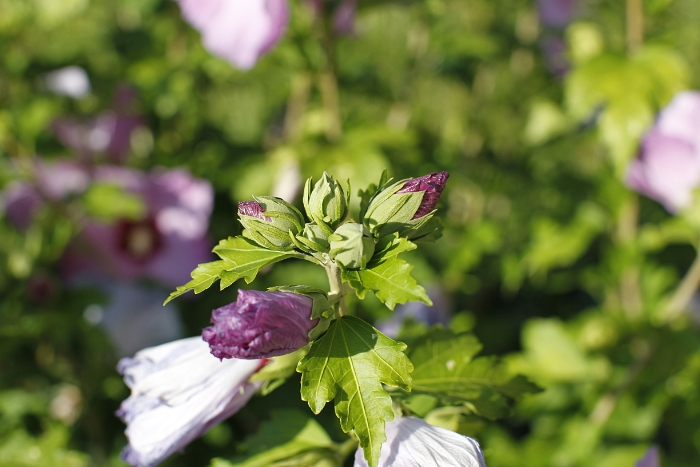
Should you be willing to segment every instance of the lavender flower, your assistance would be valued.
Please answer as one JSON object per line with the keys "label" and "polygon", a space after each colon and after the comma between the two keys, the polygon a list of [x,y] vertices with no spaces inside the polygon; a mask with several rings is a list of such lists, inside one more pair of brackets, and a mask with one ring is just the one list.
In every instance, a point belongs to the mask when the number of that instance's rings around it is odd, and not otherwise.
{"label": "lavender flower", "polygon": [[415,193],[420,191],[424,192],[423,198],[419,207],[412,219],[416,219],[426,215],[434,209],[444,189],[446,182],[449,177],[449,173],[443,171],[439,173],[433,173],[417,178],[408,180],[401,189],[396,192],[397,194],[406,193]]}
{"label": "lavender flower", "polygon": [[197,264],[208,261],[211,257],[210,246],[206,233],[213,202],[213,189],[207,181],[195,179],[185,170],[156,170],[149,174],[121,167],[99,166],[93,170],[93,181],[118,185],[127,191],[142,196],[147,208],[146,217],[137,221],[125,219],[113,224],[88,222],[67,250],[62,260],[64,271],[70,278],[86,274],[102,273],[114,278],[130,280],[145,278],[153,279],[167,286],[174,287],[189,280],[190,272]]}
{"label": "lavender flower", "polygon": [[700,91],[686,91],[678,94],[660,113],[654,125],[643,138],[638,156],[629,166],[626,178],[627,186],[662,203],[671,212],[677,212],[689,206],[693,200],[693,190],[700,185]]}
{"label": "lavender flower", "polygon": [[[438,467],[451,466],[474,467],[486,467],[485,461],[479,445],[476,441],[448,430],[430,425],[421,419],[410,417],[395,418],[386,424],[386,432],[387,440],[382,446],[378,467]],[[362,448],[356,451],[354,467],[368,467]]]}
{"label": "lavender flower", "polygon": [[118,369],[124,376],[125,383],[131,388],[132,395],[123,402],[117,414],[127,425],[126,434],[130,442],[122,452],[122,459],[134,467],[154,467],[175,452],[180,450],[214,425],[235,413],[251,398],[261,383],[249,383],[249,378],[266,362],[235,360],[219,361],[209,355],[207,346],[198,336],[142,350],[132,358],[126,358],[119,361]]}
{"label": "lavender flower", "polygon": [[310,320],[313,300],[307,296],[288,292],[268,292],[239,290],[237,301],[233,303],[213,311],[212,318],[214,325],[203,330],[203,339],[209,343],[212,354],[220,359],[230,358],[255,359],[283,355],[297,350],[308,343],[308,333],[318,324],[318,319]]}
{"label": "lavender flower", "polygon": [[656,446],[652,446],[645,454],[643,458],[636,462],[635,467],[659,467],[661,466],[660,462],[660,458],[658,449]]}
{"label": "lavender flower", "polygon": [[204,47],[213,54],[219,56],[238,68],[251,69],[259,58],[273,47],[282,38],[288,22],[289,10],[286,0],[178,0],[182,15],[193,27],[200,31]]}
{"label": "lavender flower", "polygon": [[545,25],[557,28],[565,28],[574,18],[577,14],[580,7],[580,0],[538,0],[537,4],[540,18]]}

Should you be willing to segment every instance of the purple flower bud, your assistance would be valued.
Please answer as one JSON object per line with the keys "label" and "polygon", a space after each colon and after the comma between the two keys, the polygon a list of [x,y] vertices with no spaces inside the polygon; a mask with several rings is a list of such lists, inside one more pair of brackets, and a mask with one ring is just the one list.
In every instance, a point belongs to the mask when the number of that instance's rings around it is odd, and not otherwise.
{"label": "purple flower bud", "polygon": [[239,214],[258,218],[266,221],[271,223],[272,219],[271,218],[262,214],[265,212],[260,204],[254,201],[244,201],[238,203],[238,210]]}
{"label": "purple flower bud", "polygon": [[449,177],[448,173],[444,171],[439,173],[433,173],[413,179],[408,180],[404,185],[397,193],[413,193],[423,191],[424,195],[419,208],[414,215],[412,219],[423,217],[434,209],[444,189],[446,182]]}
{"label": "purple flower bud", "polygon": [[308,343],[308,333],[318,324],[318,319],[310,320],[314,300],[307,296],[288,292],[267,292],[244,290],[239,290],[237,301],[213,311],[212,318],[214,325],[204,329],[202,335],[204,340],[209,343],[212,354],[219,358],[259,359],[287,354],[297,350]]}

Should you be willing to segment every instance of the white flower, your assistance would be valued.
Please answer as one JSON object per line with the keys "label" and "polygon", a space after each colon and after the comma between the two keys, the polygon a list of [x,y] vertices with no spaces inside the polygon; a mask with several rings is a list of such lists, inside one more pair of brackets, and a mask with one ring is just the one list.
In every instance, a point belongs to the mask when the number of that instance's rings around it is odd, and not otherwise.
{"label": "white flower", "polygon": [[51,72],[45,75],[45,82],[48,89],[56,94],[65,95],[76,99],[84,97],[91,92],[91,85],[87,73],[83,68],[76,66],[69,66]]}
{"label": "white flower", "polygon": [[[387,440],[382,446],[378,467],[486,467],[482,452],[478,443],[473,439],[466,437],[445,429],[433,426],[418,418],[409,417],[395,418],[386,424],[386,432]],[[354,467],[368,467],[362,448],[356,451]]]}
{"label": "white flower", "polygon": [[199,337],[191,337],[140,351],[132,358],[121,359],[118,368],[133,394],[123,402],[117,414],[127,425],[126,433],[130,444],[122,451],[122,459],[133,466],[144,467],[154,467],[175,452],[180,450],[211,427],[238,411],[251,397],[262,383],[249,383],[248,378],[266,363],[260,360],[245,360],[231,359],[220,361],[209,353],[209,346]]}

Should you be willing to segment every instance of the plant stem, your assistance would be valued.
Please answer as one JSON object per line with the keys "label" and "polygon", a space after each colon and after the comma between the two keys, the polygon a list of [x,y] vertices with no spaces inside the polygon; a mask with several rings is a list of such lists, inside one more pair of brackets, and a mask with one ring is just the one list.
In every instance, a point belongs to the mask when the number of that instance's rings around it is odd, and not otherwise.
{"label": "plant stem", "polygon": [[700,286],[700,254],[698,254],[688,271],[665,308],[663,316],[669,321],[675,319],[685,311],[693,296],[696,291]]}
{"label": "plant stem", "polygon": [[341,271],[337,264],[330,259],[325,266],[328,277],[330,288],[330,293],[335,294],[339,297],[339,301],[336,307],[336,311],[337,317],[345,316],[347,313],[346,305],[344,299],[344,292],[342,282]]}
{"label": "plant stem", "polygon": [[640,48],[643,42],[644,24],[643,19],[644,21],[642,0],[627,0],[626,5],[626,23],[627,47],[629,52],[632,52]]}
{"label": "plant stem", "polygon": [[[626,265],[621,274],[619,287],[620,303],[622,310],[631,318],[640,318],[642,311],[642,305],[641,292],[639,284],[640,268],[637,264]],[[638,233],[639,211],[639,199],[636,195],[633,195],[623,203],[618,216],[617,239],[623,248],[632,248]]]}

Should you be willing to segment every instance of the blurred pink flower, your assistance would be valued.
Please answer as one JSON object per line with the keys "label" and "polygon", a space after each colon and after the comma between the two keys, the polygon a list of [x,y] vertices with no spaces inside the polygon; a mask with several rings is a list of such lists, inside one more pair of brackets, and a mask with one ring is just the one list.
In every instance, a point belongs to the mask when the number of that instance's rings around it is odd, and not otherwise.
{"label": "blurred pink flower", "polygon": [[124,358],[119,362],[118,370],[131,390],[131,396],[123,402],[117,414],[127,425],[126,433],[129,443],[122,452],[122,459],[134,467],[154,467],[204,433],[211,427],[234,414],[247,403],[262,383],[250,383],[249,378],[267,362],[263,360],[251,361],[232,359],[221,361],[209,354],[209,346],[199,337],[191,337],[139,351],[133,358]]}
{"label": "blurred pink flower", "polygon": [[88,221],[66,252],[62,261],[66,274],[71,277],[98,272],[120,279],[130,280],[144,278],[155,280],[167,286],[173,287],[189,281],[191,271],[197,264],[211,260],[210,242],[206,236],[209,218],[213,205],[213,189],[207,181],[193,178],[187,171],[181,169],[169,170],[157,169],[148,174],[127,168],[111,166],[97,166],[93,173],[93,181],[117,185],[127,191],[141,196],[146,204],[147,212],[145,218],[135,221],[124,219],[111,224]]}
{"label": "blurred pink flower", "polygon": [[[479,444],[473,439],[453,432],[446,429],[433,426],[421,419],[412,417],[400,417],[386,423],[386,441],[382,446],[378,467],[440,467],[451,466],[474,467],[487,467]],[[356,451],[354,467],[369,467],[361,447]]]}
{"label": "blurred pink flower", "polygon": [[29,226],[36,211],[44,201],[57,202],[70,196],[82,193],[86,190],[90,182],[89,174],[79,165],[71,161],[62,161],[46,162],[36,159],[33,163],[33,170],[35,178],[35,183],[31,184],[24,181],[12,181],[0,195],[0,203],[3,207],[8,220],[18,228],[25,229]]}
{"label": "blurred pink flower", "polygon": [[671,212],[676,212],[689,206],[693,199],[693,190],[700,186],[700,91],[686,91],[678,94],[660,113],[654,125],[643,138],[638,156],[629,166],[626,178],[627,186],[662,203]]}
{"label": "blurred pink flower", "polygon": [[91,119],[83,120],[67,117],[58,118],[52,123],[52,128],[58,139],[66,146],[74,150],[79,156],[88,157],[93,157],[97,154],[106,154],[110,162],[119,164],[124,162],[130,151],[132,132],[144,124],[143,118],[131,109],[136,101],[135,92],[129,87],[121,86],[115,94],[113,110],[102,113]]}
{"label": "blurred pink flower", "polygon": [[286,29],[289,17],[289,9],[286,0],[178,0],[184,18],[201,33],[204,47],[210,52],[226,60],[236,67],[243,69],[251,69],[260,57],[271,49],[282,37]]}

